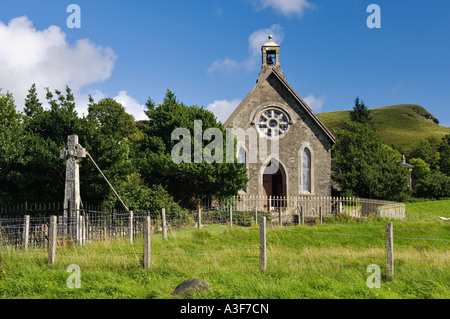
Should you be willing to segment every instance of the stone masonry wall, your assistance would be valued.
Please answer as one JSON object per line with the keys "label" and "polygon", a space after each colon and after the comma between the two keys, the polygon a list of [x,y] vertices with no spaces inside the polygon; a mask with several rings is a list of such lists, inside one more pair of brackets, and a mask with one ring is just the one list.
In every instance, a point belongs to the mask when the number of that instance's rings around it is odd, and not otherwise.
{"label": "stone masonry wall", "polygon": [[[234,118],[231,124],[234,128],[239,127],[245,129],[252,127],[256,129],[255,125],[250,122],[259,115],[259,110],[267,106],[275,106],[282,107],[292,118],[293,123],[285,135],[280,138],[279,155],[280,162],[286,172],[286,196],[295,196],[304,194],[300,191],[301,157],[301,151],[306,146],[310,149],[312,156],[312,178],[313,196],[331,196],[331,151],[332,143],[328,137],[277,77],[272,74],[252,92],[245,104]],[[262,164],[258,160],[258,164],[250,163],[248,167],[249,180],[246,195],[262,196]],[[245,146],[249,151],[249,144],[247,139]]]}

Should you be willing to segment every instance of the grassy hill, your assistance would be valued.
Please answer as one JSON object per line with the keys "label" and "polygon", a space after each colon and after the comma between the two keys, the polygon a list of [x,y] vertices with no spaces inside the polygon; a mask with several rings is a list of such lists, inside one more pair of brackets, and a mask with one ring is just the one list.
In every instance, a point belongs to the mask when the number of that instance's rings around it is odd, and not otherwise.
{"label": "grassy hill", "polygon": [[[435,117],[424,108],[418,105],[407,104],[405,105],[396,105],[370,109],[372,113],[376,128],[377,133],[384,139],[386,144],[391,145],[393,144],[407,154],[415,147],[417,146],[421,139],[428,138],[432,144],[437,145],[446,134],[450,134],[450,127],[439,126]],[[344,123],[350,120],[349,115],[349,111],[337,111],[318,114],[317,115],[324,124],[333,131],[344,127]]]}

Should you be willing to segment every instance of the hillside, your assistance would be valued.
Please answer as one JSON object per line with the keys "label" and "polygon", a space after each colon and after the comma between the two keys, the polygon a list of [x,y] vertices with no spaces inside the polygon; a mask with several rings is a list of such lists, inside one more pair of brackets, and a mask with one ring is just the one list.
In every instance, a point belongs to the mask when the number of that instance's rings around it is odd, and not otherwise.
{"label": "hillside", "polygon": [[[386,144],[391,145],[395,145],[407,154],[424,138],[429,138],[433,145],[438,144],[445,135],[450,133],[450,127],[441,126],[435,123],[435,117],[424,108],[418,105],[407,104],[405,105],[396,105],[370,109],[372,113],[376,128],[377,133],[383,138]],[[327,127],[333,131],[344,127],[344,123],[350,120],[349,115],[349,111],[338,111],[316,114]]]}

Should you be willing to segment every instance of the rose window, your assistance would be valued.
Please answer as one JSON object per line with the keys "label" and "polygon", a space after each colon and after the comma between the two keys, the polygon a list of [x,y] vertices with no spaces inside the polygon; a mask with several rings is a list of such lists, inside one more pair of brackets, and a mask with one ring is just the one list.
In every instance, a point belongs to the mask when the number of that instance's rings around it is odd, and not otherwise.
{"label": "rose window", "polygon": [[257,125],[259,131],[266,136],[270,137],[274,137],[281,136],[286,133],[289,126],[288,116],[283,112],[277,109],[269,109],[264,111],[260,115]]}

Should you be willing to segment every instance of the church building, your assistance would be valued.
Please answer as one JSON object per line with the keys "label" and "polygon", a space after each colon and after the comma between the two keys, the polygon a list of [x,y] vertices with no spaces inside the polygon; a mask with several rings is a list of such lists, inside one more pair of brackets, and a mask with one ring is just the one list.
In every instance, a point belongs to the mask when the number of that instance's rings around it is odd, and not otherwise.
{"label": "church building", "polygon": [[[269,37],[269,41],[262,46],[262,67],[256,84],[230,116],[223,125],[227,127],[231,127],[238,141],[237,148],[237,154],[239,161],[246,164],[249,180],[247,187],[240,191],[240,195],[272,197],[313,196],[331,196],[331,150],[336,140],[328,128],[324,125],[300,96],[288,83],[280,66],[280,46]],[[261,147],[255,148],[252,144],[251,134],[243,138],[238,137],[237,131],[244,131],[248,133],[254,131],[259,141],[277,147],[277,152],[268,151],[266,156],[259,156],[264,154],[253,154],[261,151]],[[264,207],[275,205],[265,202]]]}

